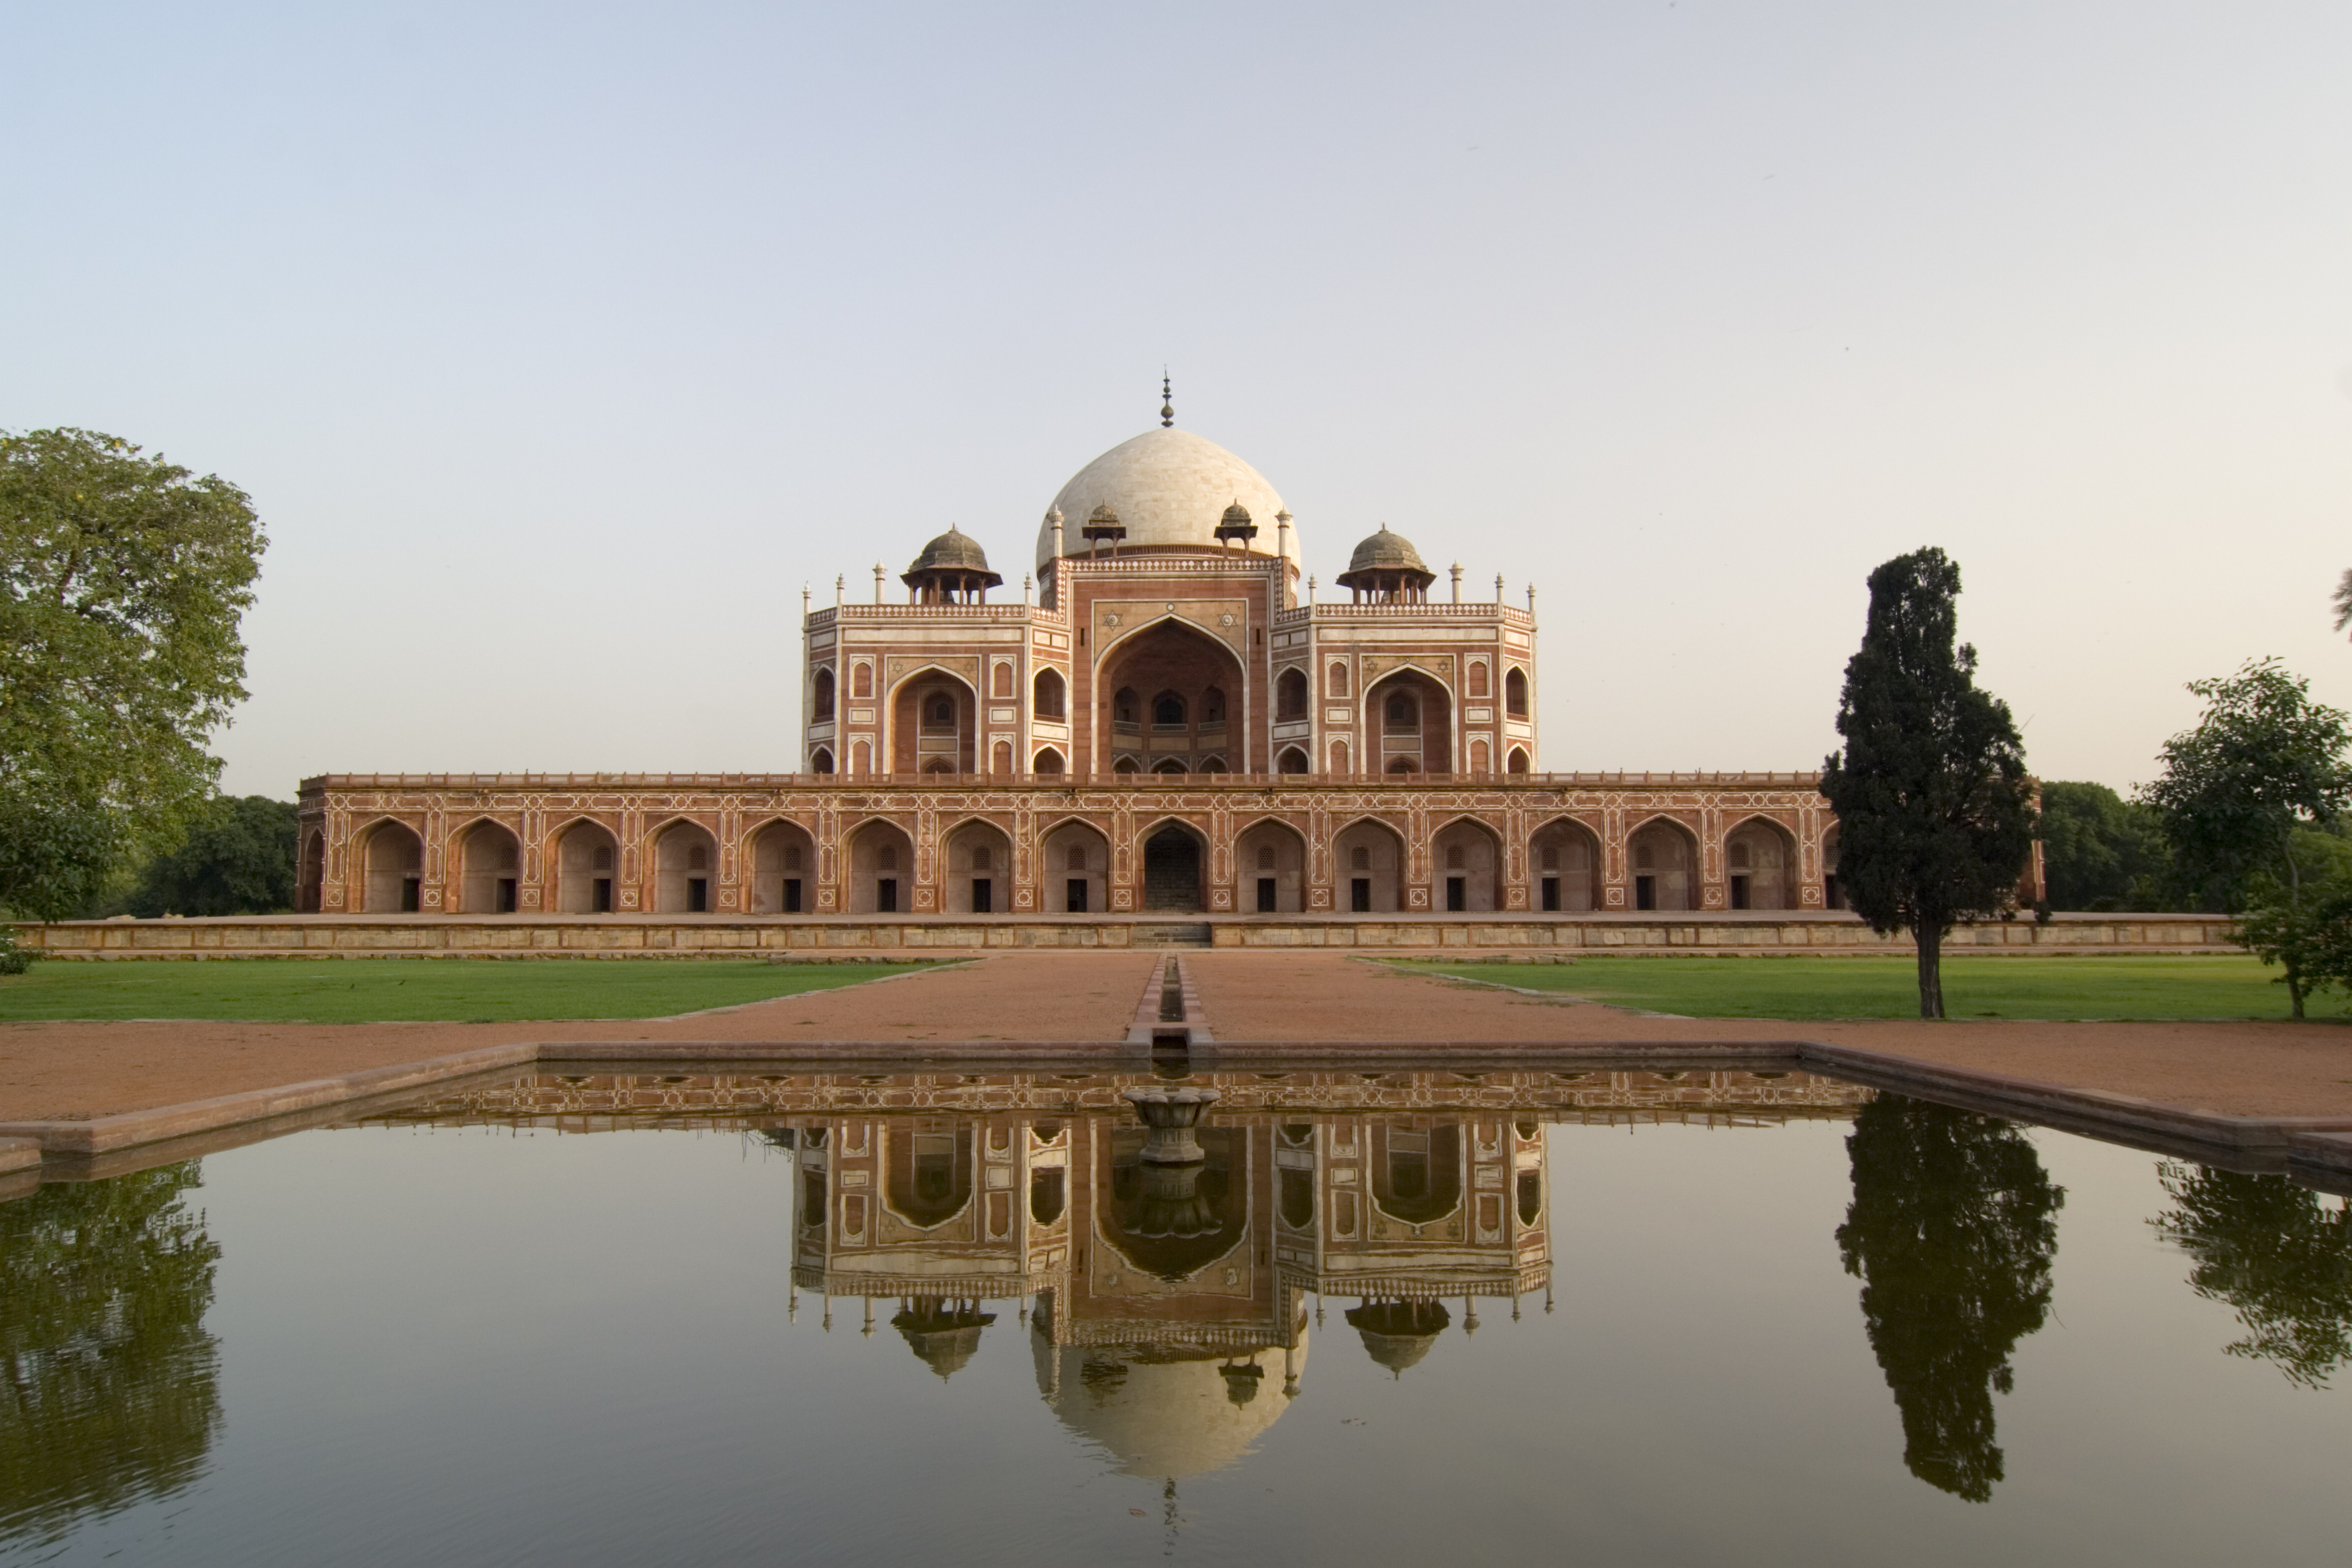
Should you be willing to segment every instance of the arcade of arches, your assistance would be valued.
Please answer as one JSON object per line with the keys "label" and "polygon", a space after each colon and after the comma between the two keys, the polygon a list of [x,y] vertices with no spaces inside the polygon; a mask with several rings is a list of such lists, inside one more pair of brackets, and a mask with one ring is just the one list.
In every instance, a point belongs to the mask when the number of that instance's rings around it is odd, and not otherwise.
{"label": "arcade of arches", "polygon": [[[1810,786],[1681,793],[1588,790],[1580,801],[1498,784],[1392,785],[1346,790],[1307,780],[1294,790],[1190,773],[1150,793],[1153,811],[1140,811],[1138,791],[1015,780],[997,788],[960,782],[929,795],[792,782],[701,798],[674,783],[616,784],[572,795],[471,790],[462,812],[427,787],[369,792],[321,789],[305,804],[303,903],[310,910],[376,915],[1083,916],[1182,911],[1242,917],[1816,911],[1836,907],[1834,823]],[[1211,679],[1180,689],[1163,666],[1159,700],[1169,739],[1196,748],[1215,695]],[[1426,700],[1407,682],[1386,680],[1372,689],[1380,702]],[[937,700],[947,723],[958,713],[952,691],[929,690],[909,700]]]}

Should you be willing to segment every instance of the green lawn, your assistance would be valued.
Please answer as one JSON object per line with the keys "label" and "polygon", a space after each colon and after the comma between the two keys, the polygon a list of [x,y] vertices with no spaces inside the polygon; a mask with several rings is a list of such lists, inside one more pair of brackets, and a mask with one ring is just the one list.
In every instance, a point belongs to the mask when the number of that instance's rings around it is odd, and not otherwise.
{"label": "green lawn", "polygon": [[[1916,963],[1905,958],[1581,958],[1570,964],[1408,963],[1398,967],[1490,982],[1641,1009],[1692,1016],[1805,1019],[1916,1017]],[[2248,954],[2185,957],[2035,958],[1946,957],[1942,968],[1947,1016],[2042,1019],[2286,1018],[2286,989],[2270,982],[2276,973]],[[2348,1011],[2344,997],[2312,998],[2306,1010],[2315,1017],[2344,1017]]]}
{"label": "green lawn", "polygon": [[0,1021],[169,1019],[331,1023],[430,1021],[492,1022],[657,1017],[829,989],[908,973],[920,965],[858,964],[787,964],[718,960],[499,960],[373,958],[313,961],[42,962],[23,976],[0,978]]}

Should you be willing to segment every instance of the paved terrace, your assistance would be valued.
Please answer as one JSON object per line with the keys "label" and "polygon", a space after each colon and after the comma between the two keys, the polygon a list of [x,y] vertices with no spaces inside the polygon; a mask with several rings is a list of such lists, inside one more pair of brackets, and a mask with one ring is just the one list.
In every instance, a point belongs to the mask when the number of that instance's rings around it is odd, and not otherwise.
{"label": "paved terrace", "polygon": [[[2233,1116],[2352,1117],[2352,1030],[2321,1023],[2095,1024],[1980,1021],[1831,1023],[1662,1018],[1402,973],[1337,952],[1184,952],[1185,976],[1219,1041],[1326,1042],[1486,1041],[1586,1046],[1644,1042],[1822,1041]],[[982,956],[965,965],[677,1019],[595,1023],[306,1026],[189,1023],[0,1025],[0,1121],[86,1119],[403,1064],[484,1047],[531,1041],[748,1044],[868,1043],[896,1058],[928,1041],[1033,1042],[1120,1048],[1161,954],[1146,952],[1021,952]]]}

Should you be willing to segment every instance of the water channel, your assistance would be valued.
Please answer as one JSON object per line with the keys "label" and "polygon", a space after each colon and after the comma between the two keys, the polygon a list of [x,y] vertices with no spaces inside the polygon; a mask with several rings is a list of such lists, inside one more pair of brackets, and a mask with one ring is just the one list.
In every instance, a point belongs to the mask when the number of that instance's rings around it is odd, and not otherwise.
{"label": "water channel", "polygon": [[475,1084],[400,1109],[0,1202],[0,1562],[227,1563],[1370,1563],[1529,1560],[1632,1563],[2334,1563],[2352,1529],[2352,1224],[2343,1200],[2273,1173],[2227,1170],[1796,1073],[1318,1068],[1159,1076],[1078,1069],[543,1072]]}

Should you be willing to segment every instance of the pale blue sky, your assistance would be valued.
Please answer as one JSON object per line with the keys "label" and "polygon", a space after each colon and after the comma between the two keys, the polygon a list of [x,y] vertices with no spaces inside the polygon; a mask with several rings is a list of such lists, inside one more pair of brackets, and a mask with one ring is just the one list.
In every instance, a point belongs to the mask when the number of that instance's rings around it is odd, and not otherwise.
{"label": "pale blue sky", "polygon": [[249,631],[253,698],[222,742],[230,789],[285,795],[325,770],[786,769],[795,759],[800,588],[904,562],[952,521],[1017,582],[1040,512],[1072,470],[1152,421],[1162,363],[1175,374],[1180,423],[1244,455],[1285,494],[1325,592],[1354,541],[1385,521],[1479,585],[1539,586],[1548,767],[1792,768],[1820,762],[1872,564],[1931,542],[1963,564],[1962,621],[2044,775],[2132,784],[2195,708],[2179,683],[2273,652],[2352,707],[2352,647],[2329,631],[2327,598],[2352,538],[2352,9],[2337,4],[1748,5],[1655,2],[1538,6],[2,5],[0,427],[77,424],[121,434],[250,489],[275,539]]}

